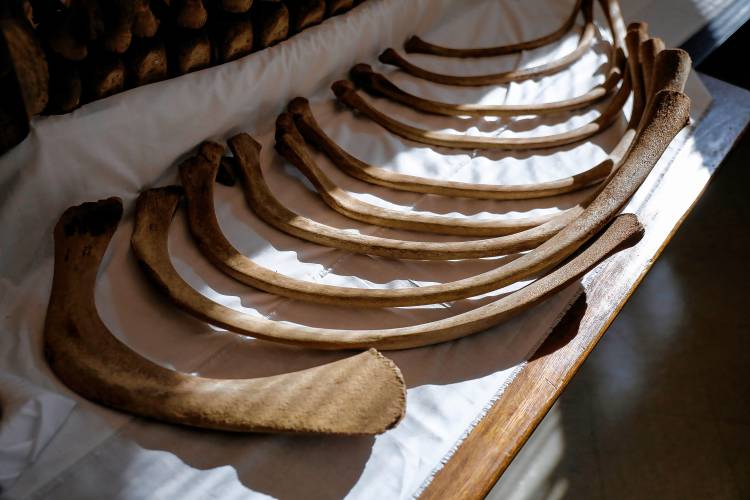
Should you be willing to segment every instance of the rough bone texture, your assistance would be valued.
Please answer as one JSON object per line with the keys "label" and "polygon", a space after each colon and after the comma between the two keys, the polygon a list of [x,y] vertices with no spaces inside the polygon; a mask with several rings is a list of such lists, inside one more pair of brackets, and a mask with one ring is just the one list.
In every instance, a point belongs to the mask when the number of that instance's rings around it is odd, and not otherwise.
{"label": "rough bone texture", "polygon": [[[399,370],[392,362],[373,350],[335,362],[298,372],[262,378],[239,380],[206,378],[187,375],[161,367],[134,352],[111,334],[98,316],[94,299],[94,288],[99,265],[122,214],[120,199],[113,198],[70,208],[62,216],[55,229],[55,270],[44,335],[44,354],[53,372],[71,389],[87,399],[137,415],[185,425],[238,432],[284,432],[356,435],[381,433],[397,424],[404,415],[405,387]],[[140,203],[149,203],[148,195]]]}

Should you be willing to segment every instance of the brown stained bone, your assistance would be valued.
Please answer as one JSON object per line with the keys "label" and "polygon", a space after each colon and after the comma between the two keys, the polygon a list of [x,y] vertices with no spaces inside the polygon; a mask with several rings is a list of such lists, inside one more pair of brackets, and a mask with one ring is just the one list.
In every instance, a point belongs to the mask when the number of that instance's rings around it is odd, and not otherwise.
{"label": "brown stained bone", "polygon": [[[214,143],[205,143],[201,146],[199,154],[187,160],[180,165],[180,176],[187,200],[187,212],[189,228],[202,253],[220,270],[240,282],[267,292],[291,298],[320,303],[344,305],[349,305],[353,295],[360,293],[358,289],[318,284],[294,279],[258,265],[243,255],[231,245],[222,232],[216,218],[213,198],[214,178],[217,172],[217,164],[224,148]],[[168,214],[159,216],[167,219],[172,216]]]}
{"label": "brown stained bone", "polygon": [[235,13],[245,13],[250,9],[253,4],[253,0],[218,0],[218,4],[221,9],[228,12]]}
{"label": "brown stained bone", "polygon": [[137,40],[127,54],[127,62],[133,85],[138,86],[162,80],[168,78],[168,60],[166,47],[162,40],[158,37],[154,37],[142,40]]}
{"label": "brown stained bone", "polygon": [[338,15],[343,13],[351,9],[354,5],[353,0],[325,0],[326,6],[326,17]]}
{"label": "brown stained bone", "polygon": [[[153,283],[179,307],[193,316],[236,333],[272,341],[321,349],[351,349],[372,346],[383,349],[400,349],[418,347],[455,339],[482,331],[515,315],[542,301],[577,280],[608,255],[625,245],[632,244],[643,231],[635,216],[628,214],[619,216],[598,239],[576,257],[556,270],[518,291],[469,312],[452,317],[416,326],[375,330],[338,330],[287,324],[244,314],[211,301],[192,288],[182,279],[171,264],[168,249],[168,235],[169,227],[180,196],[167,188],[146,192],[141,198],[149,197],[149,204],[140,203],[136,215],[136,227],[132,240],[134,254]],[[352,306],[346,299],[346,292],[358,290],[310,283],[298,282],[307,288],[307,295],[319,302]],[[234,256],[219,267],[240,268]]]}
{"label": "brown stained bone", "polygon": [[283,0],[289,10],[290,14],[290,32],[295,33],[301,31],[311,26],[321,23],[324,18],[326,10],[326,5],[325,0]]}
{"label": "brown stained bone", "polygon": [[249,16],[244,14],[217,14],[218,19],[212,19],[212,31],[214,42],[214,46],[218,56],[219,62],[228,62],[239,58],[250,53],[253,49],[253,26]]}
{"label": "brown stained bone", "polygon": [[633,105],[631,115],[630,126],[633,127],[639,122],[645,110],[645,102],[646,102],[643,70],[639,56],[639,46],[647,40],[647,25],[644,23],[632,23],[628,28],[627,34],[625,40],[628,53],[628,61],[631,78],[631,84],[633,88]]}
{"label": "brown stained bone", "polygon": [[[624,27],[616,0],[601,0],[602,6],[608,21],[613,40],[611,53],[609,57],[609,67],[605,81],[585,94],[574,98],[548,103],[521,105],[497,105],[455,104],[426,99],[405,92],[381,74],[375,72],[369,65],[361,64],[354,66],[350,72],[350,78],[366,91],[374,96],[383,96],[417,110],[428,113],[452,116],[469,116],[542,115],[574,110],[593,104],[610,94],[622,77],[626,64],[624,50]],[[574,14],[571,19],[576,19]]]}
{"label": "brown stained bone", "polygon": [[84,59],[88,56],[88,49],[87,42],[77,28],[76,24],[75,13],[70,9],[65,8],[51,14],[41,22],[37,31],[41,39],[45,41],[46,45],[52,52],[61,57],[73,61],[80,61]]}
{"label": "brown stained bone", "polygon": [[150,0],[135,0],[134,3],[135,7],[134,18],[132,25],[132,32],[135,37],[143,38],[147,38],[155,36],[160,25],[160,21],[155,15],[151,9],[150,4]]}
{"label": "brown stained bone", "polygon": [[533,115],[546,115],[576,110],[597,103],[612,93],[622,76],[621,69],[615,66],[602,84],[596,86],[581,96],[563,100],[539,104],[507,104],[503,105],[481,104],[460,104],[448,103],[427,99],[408,93],[397,86],[383,75],[374,71],[369,64],[357,64],[350,71],[350,77],[357,85],[370,94],[377,97],[384,97],[416,110],[427,113],[450,116],[510,116]]}
{"label": "brown stained bone", "polygon": [[615,49],[624,47],[625,43],[626,29],[624,20],[620,9],[619,0],[599,0],[599,3],[607,20],[607,23],[612,33],[613,42],[613,46]]}
{"label": "brown stained bone", "polygon": [[94,292],[98,268],[122,214],[120,199],[111,198],[95,203],[88,203],[66,210],[55,228],[55,265],[52,289],[44,330],[44,353],[51,369],[64,384],[81,396],[98,403],[136,415],[184,425],[237,432],[282,432],[357,435],[378,434],[396,425],[404,415],[405,387],[400,372],[393,362],[372,350],[342,360],[299,372],[254,379],[213,379],[188,375],[164,368],[139,355],[117,339],[102,322],[96,309]]}
{"label": "brown stained bone", "polygon": [[449,57],[463,58],[472,57],[485,57],[500,56],[537,48],[557,41],[572,29],[581,10],[582,0],[577,0],[572,12],[562,25],[556,30],[546,35],[530,40],[502,46],[482,48],[471,48],[459,49],[440,46],[430,43],[415,35],[410,38],[404,45],[404,50],[408,53],[418,53]]}
{"label": "brown stained bone", "polygon": [[550,221],[554,216],[542,216],[527,218],[492,220],[480,220],[414,213],[388,209],[367,203],[354,198],[338,186],[320,169],[295,125],[290,114],[283,114],[278,117],[276,124],[276,151],[299,169],[310,181],[326,204],[336,211],[349,218],[376,225],[421,232],[470,236],[502,236],[533,228]]}
{"label": "brown stained bone", "polygon": [[200,29],[206,24],[208,17],[208,13],[204,5],[203,0],[172,0],[171,4],[175,10],[175,21],[178,26],[189,29]]}
{"label": "brown stained bone", "polygon": [[318,284],[294,279],[258,265],[243,255],[226,239],[221,230],[215,214],[214,199],[214,180],[217,174],[218,162],[224,148],[214,143],[205,143],[200,149],[200,153],[182,163],[179,170],[182,184],[186,194],[188,223],[191,232],[202,253],[221,271],[243,283],[265,291],[286,297],[321,303],[347,305],[351,295],[356,289]]}
{"label": "brown stained bone", "polygon": [[429,71],[410,62],[391,48],[387,49],[379,56],[379,60],[383,63],[396,66],[410,75],[426,80],[447,85],[460,86],[481,86],[522,81],[549,75],[566,68],[576,62],[591,46],[594,40],[596,28],[588,21],[584,28],[577,47],[570,53],[554,61],[530,68],[519,69],[493,74],[464,76],[450,75]]}
{"label": "brown stained bone", "polygon": [[[13,19],[1,19],[0,24],[0,43],[4,46],[5,60],[4,64],[9,72],[5,77],[14,81],[20,91],[23,106],[26,115],[24,119],[28,119],[42,111],[48,102],[48,84],[49,74],[47,62],[42,49],[32,31],[24,21]],[[5,94],[2,98],[9,99],[11,95]]]}
{"label": "brown stained bone", "polygon": [[[612,174],[609,181],[580,215],[544,243],[510,263],[488,272],[458,281],[412,289],[362,290],[350,298],[350,304],[375,307],[419,305],[450,301],[482,294],[502,287],[554,266],[573,253],[615,216],[637,189],[663,153],[671,140],[687,123],[689,116],[689,98],[680,92],[666,90],[658,93],[646,119],[621,166]],[[371,254],[378,250],[366,236],[352,235],[306,219],[276,204],[258,172],[253,178],[243,180],[246,184],[248,201],[261,218],[292,235],[324,245]],[[405,252],[416,242],[393,240],[392,258],[444,258],[451,243],[444,243],[435,254]],[[242,157],[247,151],[253,155],[253,146],[244,149],[235,137],[230,143],[237,160],[244,168],[252,163]],[[516,238],[531,231],[542,231],[556,220],[531,230],[500,238]],[[473,246],[479,242],[467,242]],[[254,169],[248,169],[250,175]]]}
{"label": "brown stained bone", "polygon": [[105,30],[101,37],[101,42],[105,49],[116,54],[123,54],[130,46],[133,37],[133,33],[132,29],[136,13],[136,3],[132,0],[108,0],[104,2],[99,2],[103,15]]}
{"label": "brown stained bone", "polygon": [[644,92],[646,96],[650,96],[652,92],[653,82],[652,76],[656,55],[666,48],[662,39],[658,38],[649,38],[639,45],[639,54],[638,58],[641,64],[644,83]]}
{"label": "brown stained bone", "polygon": [[251,18],[253,23],[254,39],[254,45],[259,49],[265,48],[273,45],[287,38],[289,34],[290,20],[289,10],[283,2],[275,1],[256,0],[251,11]]}
{"label": "brown stained bone", "polygon": [[212,61],[212,46],[210,38],[206,32],[202,30],[192,31],[193,30],[180,31],[174,41],[172,58],[174,62],[172,68],[175,73],[180,75],[203,69],[211,65]]}
{"label": "brown stained bone", "polygon": [[49,61],[50,82],[49,83],[49,101],[47,106],[44,111],[51,114],[60,113],[67,113],[77,108],[81,104],[82,90],[82,83],[79,71],[75,63],[58,58],[54,58]]}
{"label": "brown stained bone", "polygon": [[633,134],[626,132],[620,145],[614,148],[608,158],[599,163],[590,169],[569,177],[543,183],[515,185],[493,185],[458,182],[441,179],[421,177],[398,173],[392,170],[368,164],[350,154],[333,141],[316,121],[307,99],[299,97],[292,100],[288,106],[288,111],[293,115],[297,128],[308,142],[324,153],[334,165],[352,177],[369,183],[404,191],[447,196],[498,200],[539,198],[567,193],[593,185],[607,177],[626,152]]}
{"label": "brown stained bone", "polygon": [[91,101],[103,98],[112,95],[121,91],[125,88],[126,76],[126,68],[122,58],[117,55],[108,53],[101,53],[88,58],[82,68],[81,72],[84,100]]}
{"label": "brown stained bone", "polygon": [[246,134],[239,134],[228,141],[235,158],[247,202],[255,213],[268,224],[295,237],[325,246],[346,250],[351,252],[400,259],[429,260],[447,260],[489,257],[519,252],[535,248],[558,232],[583,211],[582,206],[577,206],[553,217],[543,224],[508,235],[480,240],[456,242],[440,242],[408,241],[357,234],[335,228],[303,217],[287,209],[273,194],[265,182],[259,162],[260,145]]}
{"label": "brown stained bone", "polygon": [[413,141],[430,145],[464,149],[484,149],[515,150],[542,149],[567,145],[584,140],[606,129],[615,122],[630,94],[630,79],[625,79],[619,89],[600,116],[587,124],[566,132],[544,136],[523,138],[501,138],[463,134],[454,134],[424,130],[403,123],[390,117],[372,106],[359,94],[351,81],[341,80],[334,83],[331,88],[338,99],[352,109],[366,116],[384,128],[397,135]]}

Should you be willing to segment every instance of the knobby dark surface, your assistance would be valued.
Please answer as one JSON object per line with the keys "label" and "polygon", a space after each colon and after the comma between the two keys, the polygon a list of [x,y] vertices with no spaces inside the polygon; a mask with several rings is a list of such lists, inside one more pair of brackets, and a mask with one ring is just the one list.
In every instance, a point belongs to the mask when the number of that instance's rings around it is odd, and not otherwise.
{"label": "knobby dark surface", "polygon": [[[750,134],[741,139],[722,165],[700,201],[587,361],[487,498],[535,499],[540,498],[613,499],[648,498],[750,499],[750,321],[746,316],[750,308],[750,268],[746,260],[750,252],[750,235],[746,221],[750,213]],[[750,69],[745,63],[750,42],[750,24],[746,24],[698,66],[698,70],[750,90]]]}

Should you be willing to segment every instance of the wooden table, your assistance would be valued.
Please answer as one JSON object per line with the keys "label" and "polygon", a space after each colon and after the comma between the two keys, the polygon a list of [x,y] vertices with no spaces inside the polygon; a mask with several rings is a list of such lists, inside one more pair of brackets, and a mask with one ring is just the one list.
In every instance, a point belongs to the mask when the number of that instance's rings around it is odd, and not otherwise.
{"label": "wooden table", "polygon": [[482,498],[488,493],[563,391],[692,209],[720,164],[746,129],[750,118],[750,92],[701,74],[714,99],[711,107],[686,140],[672,162],[661,162],[634,198],[639,203],[639,217],[646,227],[646,235],[638,245],[609,259],[595,277],[587,277],[583,282],[583,292],[573,306],[487,414],[460,445],[456,452],[420,496],[425,499]]}

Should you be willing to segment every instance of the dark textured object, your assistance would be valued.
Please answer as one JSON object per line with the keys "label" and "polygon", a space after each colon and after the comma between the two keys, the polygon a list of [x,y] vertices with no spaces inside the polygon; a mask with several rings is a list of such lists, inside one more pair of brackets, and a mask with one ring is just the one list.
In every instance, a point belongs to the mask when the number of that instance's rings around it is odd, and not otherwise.
{"label": "dark textured object", "polygon": [[325,0],[283,0],[290,12],[290,32],[296,33],[314,25],[321,23],[325,17],[326,9],[326,5]]}
{"label": "dark textured object", "polygon": [[48,91],[49,69],[42,50],[25,20],[12,19],[0,19],[0,92],[3,97],[0,107],[0,153],[4,152],[21,142],[29,132],[29,120],[45,108],[49,99]]}
{"label": "dark textured object", "polygon": [[251,16],[253,24],[255,48],[260,49],[265,48],[275,44],[285,39],[289,36],[290,24],[290,15],[289,10],[283,2],[266,0],[256,0],[253,5],[251,12]]}

